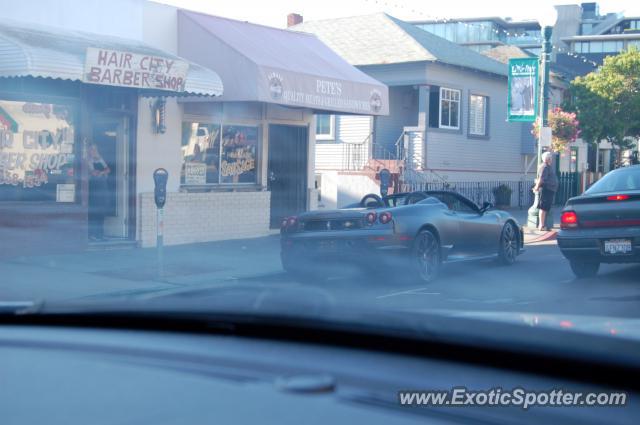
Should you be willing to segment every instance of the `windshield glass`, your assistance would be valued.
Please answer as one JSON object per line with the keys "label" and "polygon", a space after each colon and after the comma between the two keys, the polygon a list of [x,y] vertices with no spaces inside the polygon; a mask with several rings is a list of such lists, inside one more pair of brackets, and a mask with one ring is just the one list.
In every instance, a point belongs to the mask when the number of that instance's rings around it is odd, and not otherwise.
{"label": "windshield glass", "polygon": [[[71,303],[81,312],[116,309],[139,312],[230,312],[255,316],[281,316],[293,324],[305,316],[362,330],[386,317],[395,328],[419,329],[434,317],[469,319],[459,340],[472,341],[488,322],[517,324],[523,338],[535,329],[596,336],[612,341],[638,338],[640,255],[640,213],[637,194],[621,196],[640,189],[638,157],[640,130],[640,1],[601,1],[597,3],[448,1],[437,5],[419,1],[275,2],[170,0],[46,0],[13,4],[3,0],[0,10],[0,190],[0,312],[32,306],[40,313]],[[620,193],[615,202],[592,203],[585,193]],[[447,319],[433,332],[447,335]],[[514,334],[493,335],[507,344]]]}
{"label": "windshield glass", "polygon": [[610,192],[623,191],[640,190],[640,167],[636,167],[633,169],[621,170],[608,174],[598,181],[585,192],[591,194]]}

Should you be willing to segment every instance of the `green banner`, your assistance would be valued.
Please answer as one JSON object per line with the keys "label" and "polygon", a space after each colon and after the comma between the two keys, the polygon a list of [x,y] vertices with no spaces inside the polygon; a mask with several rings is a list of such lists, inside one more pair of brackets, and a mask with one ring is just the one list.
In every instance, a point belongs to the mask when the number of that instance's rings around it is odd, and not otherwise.
{"label": "green banner", "polygon": [[519,58],[509,60],[508,89],[508,121],[515,122],[533,122],[536,120],[539,91],[538,76],[538,58]]}

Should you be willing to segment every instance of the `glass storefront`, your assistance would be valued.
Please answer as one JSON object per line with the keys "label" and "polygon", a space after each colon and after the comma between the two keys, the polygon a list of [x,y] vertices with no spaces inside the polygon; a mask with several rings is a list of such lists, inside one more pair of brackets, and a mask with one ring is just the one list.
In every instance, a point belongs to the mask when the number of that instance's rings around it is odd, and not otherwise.
{"label": "glass storefront", "polygon": [[456,43],[468,43],[488,41],[504,41],[505,37],[504,32],[494,22],[488,21],[480,21],[476,22],[460,22],[438,23],[417,24],[416,26],[428,32]]}
{"label": "glass storefront", "polygon": [[68,105],[0,100],[0,199],[4,201],[45,201],[71,203],[77,200],[75,130],[73,120],[74,113]]}
{"label": "glass storefront", "polygon": [[182,152],[183,164],[181,176],[181,184],[185,186],[219,184],[257,184],[257,157],[259,142],[259,128],[255,126],[231,125],[191,122],[184,122],[182,128]]}

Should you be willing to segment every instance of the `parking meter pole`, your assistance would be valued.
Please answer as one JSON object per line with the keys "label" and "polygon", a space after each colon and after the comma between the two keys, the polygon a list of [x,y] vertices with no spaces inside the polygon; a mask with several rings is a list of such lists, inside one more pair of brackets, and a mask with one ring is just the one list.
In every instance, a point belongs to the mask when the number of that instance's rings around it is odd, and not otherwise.
{"label": "parking meter pole", "polygon": [[159,168],[154,171],[153,176],[155,186],[154,191],[154,199],[157,209],[157,238],[156,242],[157,254],[157,258],[158,278],[161,279],[164,277],[163,241],[164,231],[164,207],[166,200],[166,187],[168,179],[168,174],[167,170],[163,168]]}
{"label": "parking meter pole", "polygon": [[156,242],[157,252],[157,258],[158,278],[163,280],[164,274],[164,269],[163,246],[164,220],[164,208],[157,208],[157,238]]}

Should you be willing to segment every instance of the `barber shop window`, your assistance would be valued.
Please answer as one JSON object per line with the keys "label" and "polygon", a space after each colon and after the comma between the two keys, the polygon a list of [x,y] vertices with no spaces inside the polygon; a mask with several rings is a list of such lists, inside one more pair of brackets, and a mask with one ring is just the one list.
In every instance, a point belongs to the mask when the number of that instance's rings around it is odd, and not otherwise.
{"label": "barber shop window", "polygon": [[487,136],[488,134],[487,128],[488,120],[488,98],[485,96],[471,94],[469,100],[469,135],[474,136]]}
{"label": "barber shop window", "polygon": [[181,184],[188,186],[193,186],[215,184],[230,184],[257,183],[257,158],[259,134],[257,126],[227,125],[192,122],[184,122],[182,130],[182,147],[183,165],[181,177]]}
{"label": "barber shop window", "polygon": [[0,201],[47,201],[65,203],[73,203],[77,200],[75,137],[72,109],[68,105],[0,100]]}
{"label": "barber shop window", "polygon": [[453,130],[460,130],[460,115],[461,91],[459,90],[436,86],[430,86],[429,101],[429,128],[439,128]]}
{"label": "barber shop window", "polygon": [[316,140],[335,140],[335,115],[322,114],[318,114],[316,117]]}

